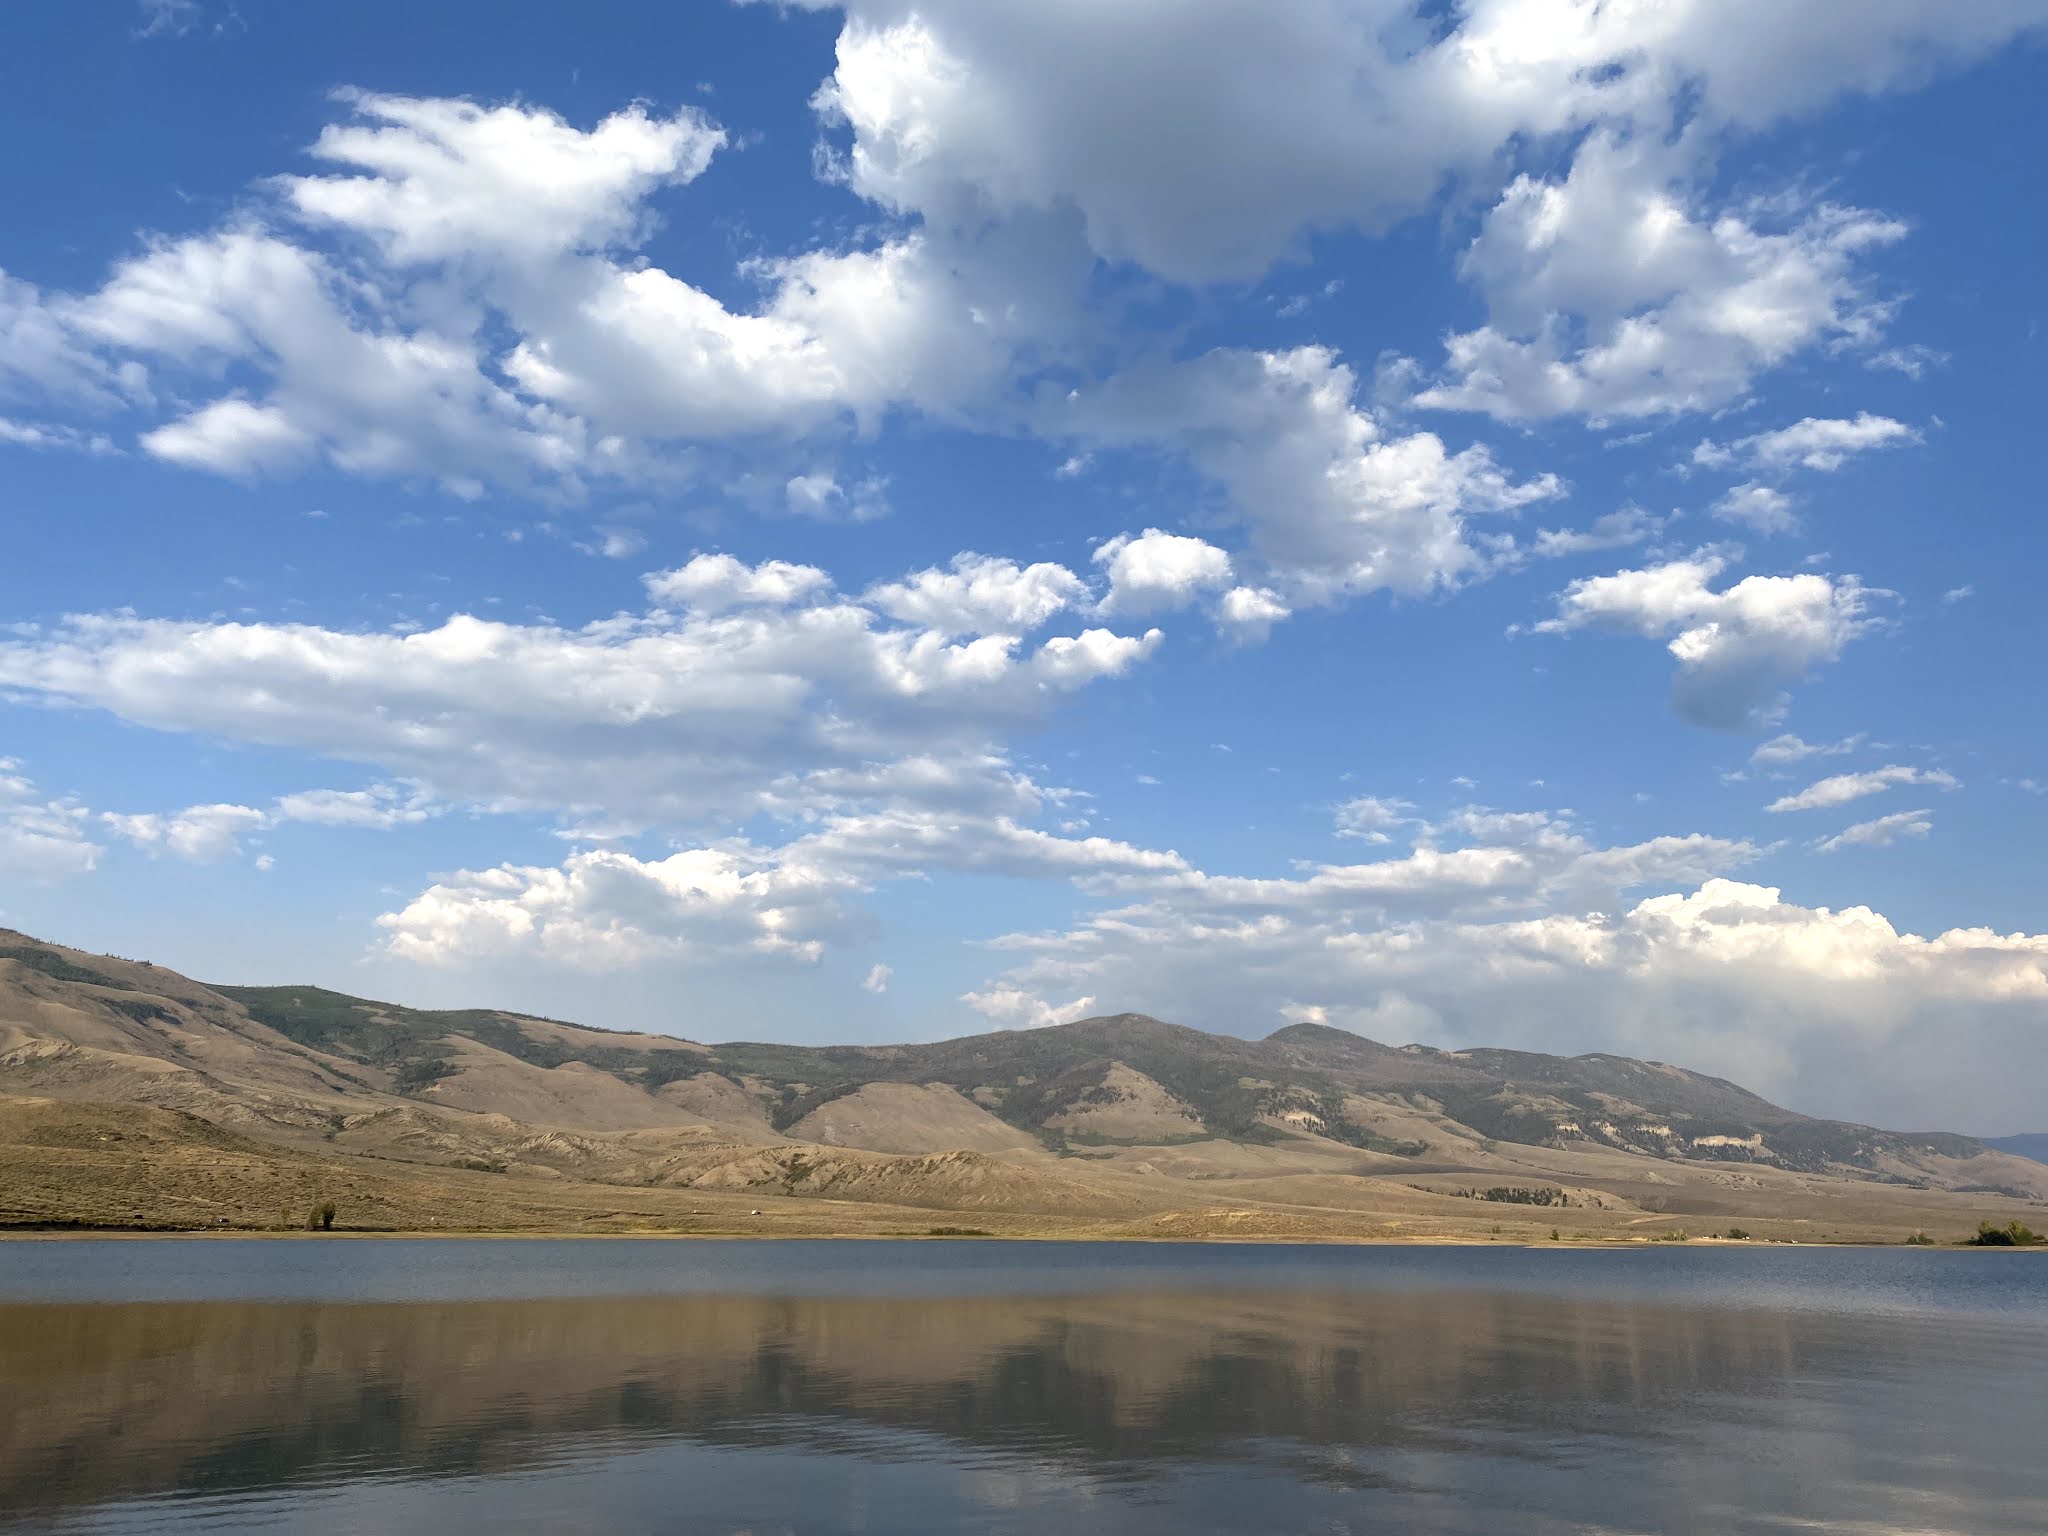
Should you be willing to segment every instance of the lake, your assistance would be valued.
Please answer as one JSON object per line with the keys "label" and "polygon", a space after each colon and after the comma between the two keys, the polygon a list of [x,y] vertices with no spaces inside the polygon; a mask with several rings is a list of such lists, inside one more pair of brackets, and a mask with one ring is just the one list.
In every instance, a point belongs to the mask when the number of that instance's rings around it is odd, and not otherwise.
{"label": "lake", "polygon": [[2048,1515],[2048,1259],[2021,1253],[1658,1246],[1635,1250],[836,1242],[261,1240],[0,1241],[0,1532],[944,1532],[1691,1533],[2040,1533]]}

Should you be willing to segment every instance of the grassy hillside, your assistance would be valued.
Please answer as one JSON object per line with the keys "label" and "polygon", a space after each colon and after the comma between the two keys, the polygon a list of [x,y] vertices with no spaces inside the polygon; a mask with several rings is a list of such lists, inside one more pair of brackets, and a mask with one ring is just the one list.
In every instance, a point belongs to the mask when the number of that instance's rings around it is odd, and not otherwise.
{"label": "grassy hillside", "polygon": [[[451,1071],[444,1047],[450,1036],[463,1036],[545,1069],[579,1060],[626,1078],[647,1066],[647,1052],[625,1043],[647,1038],[576,1025],[575,1033],[593,1037],[591,1043],[571,1043],[537,1034],[522,1025],[522,1016],[491,1010],[420,1010],[358,998],[316,987],[243,987],[216,985],[211,990],[243,1007],[255,1020],[306,1046],[391,1071],[402,1090],[423,1087]],[[613,1035],[622,1044],[608,1049],[601,1037]],[[530,1015],[532,1023],[561,1023]],[[650,1087],[668,1079],[656,1077],[645,1080]]]}
{"label": "grassy hillside", "polygon": [[1809,1171],[1858,1170],[1872,1178],[1913,1178],[1912,1159],[1982,1157],[1986,1148],[1966,1136],[1897,1133],[1802,1116],[1717,1077],[1611,1055],[1563,1057],[1511,1050],[1392,1047],[1322,1025],[1296,1024],[1258,1040],[1210,1034],[1136,1014],[1109,1015],[1051,1028],[888,1046],[804,1046],[760,1041],[704,1045],[490,1009],[422,1010],[310,986],[205,988],[138,963],[85,956],[15,935],[0,935],[0,957],[96,1015],[118,1015],[133,1025],[123,1039],[162,1039],[181,1051],[173,1025],[197,1012],[223,1028],[242,1016],[317,1055],[334,1070],[367,1069],[380,1088],[403,1097],[489,1110],[497,1093],[514,1117],[557,1102],[564,1083],[612,1106],[605,1130],[637,1123],[631,1106],[680,1084],[664,1103],[699,1102],[712,1091],[779,1134],[870,1084],[942,1085],[1053,1150],[1213,1138],[1249,1147],[1272,1146],[1306,1135],[1364,1151],[1418,1157],[1437,1130],[1476,1141],[1551,1148],[1604,1147],[1667,1158],[1746,1163]]}
{"label": "grassy hillside", "polygon": [[1783,1237],[1888,1235],[2041,1219],[2048,1167],[1957,1136],[1914,1136],[1807,1118],[1718,1078],[1628,1058],[1394,1046],[1306,1023],[1251,1041],[1129,1014],[930,1043],[819,1047],[753,1041],[708,1045],[491,1009],[421,1010],[314,987],[210,988],[150,963],[69,950],[0,929],[0,1225],[73,1224],[159,1227],[292,1225],[309,1201],[334,1200],[356,1226],[589,1230],[909,1230],[970,1219],[977,1229],[1146,1236],[1568,1235],[1624,1239],[1730,1225]]}
{"label": "grassy hillside", "polygon": [[1970,1138],[1940,1134],[1904,1135],[1798,1115],[1721,1078],[1609,1055],[1561,1057],[1519,1051],[1394,1048],[1321,1025],[1293,1025],[1258,1041],[1213,1035],[1139,1015],[1110,1015],[1041,1030],[992,1033],[933,1043],[871,1047],[735,1042],[685,1051],[656,1049],[660,1037],[611,1032],[492,1010],[416,1010],[312,987],[214,988],[260,1022],[309,1047],[387,1070],[397,1091],[420,1094],[454,1071],[450,1044],[465,1037],[545,1070],[579,1062],[647,1091],[709,1071],[755,1097],[779,1133],[869,1083],[945,1084],[1056,1150],[1116,1138],[1061,1130],[1058,1123],[1132,1094],[1105,1081],[1116,1063],[1130,1069],[1200,1117],[1189,1133],[1266,1146],[1301,1128],[1361,1150],[1416,1156],[1423,1143],[1375,1131],[1369,1110],[1377,1102],[1419,1109],[1493,1141],[1557,1148],[1585,1142],[1665,1156],[1756,1163],[1813,1171],[1836,1167],[1878,1172],[1886,1160],[1903,1155],[1974,1156],[1984,1149]]}

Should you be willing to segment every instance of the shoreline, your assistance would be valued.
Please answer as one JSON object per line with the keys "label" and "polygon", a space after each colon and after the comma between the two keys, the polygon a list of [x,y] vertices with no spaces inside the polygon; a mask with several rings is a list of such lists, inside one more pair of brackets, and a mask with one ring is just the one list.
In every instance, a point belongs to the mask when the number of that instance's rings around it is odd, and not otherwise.
{"label": "shoreline", "polygon": [[1146,1236],[1085,1233],[749,1232],[693,1232],[656,1230],[589,1232],[478,1229],[455,1231],[433,1229],[343,1230],[332,1231],[97,1228],[52,1227],[0,1229],[0,1242],[261,1240],[266,1241],[606,1241],[908,1243],[912,1242],[1093,1244],[1106,1246],[1357,1247],[1517,1248],[1532,1251],[1590,1250],[1621,1251],[1691,1248],[1754,1250],[1773,1248],[1907,1250],[1924,1252],[2048,1254],[2048,1245],[2024,1247],[1984,1246],[1964,1241],[1923,1244],[1850,1239],[1734,1239],[1706,1236],[1681,1239],[1570,1237],[1548,1240],[1514,1237],[1435,1235],[1406,1237],[1312,1236]]}

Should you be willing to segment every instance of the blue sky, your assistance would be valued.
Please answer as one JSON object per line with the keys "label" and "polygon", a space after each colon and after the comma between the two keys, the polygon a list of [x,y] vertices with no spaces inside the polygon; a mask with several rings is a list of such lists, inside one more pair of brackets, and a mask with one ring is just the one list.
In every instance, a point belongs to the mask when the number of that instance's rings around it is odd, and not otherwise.
{"label": "blue sky", "polygon": [[2043,4],[1593,5],[1554,0],[891,4],[555,8],[190,4],[10,7],[0,33],[11,155],[0,174],[0,922],[225,981],[305,980],[424,1004],[489,1003],[706,1038],[918,1039],[1130,1009],[1248,1035],[1308,1017],[1397,1041],[1629,1052],[1726,1073],[1810,1111],[1994,1132],[2032,1127],[2048,1003],[2040,491]]}

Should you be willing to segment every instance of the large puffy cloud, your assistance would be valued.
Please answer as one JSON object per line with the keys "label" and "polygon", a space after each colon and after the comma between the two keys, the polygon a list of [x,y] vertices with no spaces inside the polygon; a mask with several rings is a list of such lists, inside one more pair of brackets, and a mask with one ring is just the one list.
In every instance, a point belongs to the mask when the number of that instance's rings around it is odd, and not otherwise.
{"label": "large puffy cloud", "polygon": [[313,457],[317,438],[295,420],[291,411],[277,404],[260,405],[231,396],[211,403],[143,435],[143,448],[160,459],[231,476],[244,476],[296,467]]}
{"label": "large puffy cloud", "polygon": [[680,568],[649,574],[644,581],[652,598],[710,614],[741,607],[781,607],[815,598],[831,588],[831,579],[821,568],[771,559],[750,567],[729,554],[699,554]]}
{"label": "large puffy cloud", "polygon": [[850,4],[834,73],[819,96],[821,110],[851,133],[844,174],[857,192],[884,205],[947,221],[1067,209],[1078,217],[1095,252],[1182,281],[1252,277],[1290,249],[1300,229],[1411,208],[1432,193],[1450,163],[1477,160],[1519,119],[1513,108],[1462,115],[1448,101],[1423,152],[1401,128],[1430,109],[1427,86],[1408,89],[1379,29],[1400,20],[1397,7],[1319,3],[1258,11],[1231,4],[1097,3],[1067,0],[1022,14],[970,3],[911,4]]}
{"label": "large puffy cloud", "polygon": [[101,346],[204,377],[230,367],[252,369],[268,383],[262,399],[225,395],[145,434],[144,448],[170,461],[229,474],[248,474],[294,466],[322,454],[338,468],[370,476],[431,477],[458,489],[484,481],[524,486],[573,474],[586,457],[583,427],[515,395],[489,374],[474,336],[393,323],[348,271],[260,228],[245,225],[165,244],[119,266],[102,290],[67,305],[68,323]]}
{"label": "large puffy cloud", "polygon": [[[1617,51],[1638,49],[1664,71],[1665,81],[1697,92],[1701,111],[1710,121],[1754,129],[1814,110],[1846,92],[1871,94],[1923,81],[1939,68],[1980,57],[2012,38],[2048,24],[2033,0],[1992,0],[1960,10],[1939,0],[1879,0],[1845,9],[1823,6],[1791,12],[1769,0],[1682,0],[1673,4],[1601,5],[1595,0],[1569,0],[1568,12],[1589,40]],[[1495,0],[1485,10],[1518,17],[1533,29],[1558,20],[1554,8],[1537,0]]]}
{"label": "large puffy cloud", "polygon": [[646,196],[659,186],[695,180],[726,141],[724,132],[689,108],[657,118],[638,105],[608,117],[586,133],[542,109],[353,92],[342,97],[353,109],[354,121],[325,126],[311,150],[316,157],[352,169],[349,174],[282,177],[284,196],[303,218],[373,238],[395,264],[460,260],[487,253],[526,263],[626,241],[637,233]]}
{"label": "large puffy cloud", "polygon": [[592,482],[662,483],[704,472],[690,446],[736,438],[781,442],[849,420],[871,427],[896,404],[949,414],[1000,383],[1027,306],[1005,302],[1011,263],[967,271],[915,231],[862,250],[819,251],[747,264],[763,295],[757,307],[734,307],[636,255],[652,226],[654,194],[697,177],[724,135],[690,110],[659,118],[636,106],[579,129],[543,108],[353,93],[312,149],[340,172],[276,178],[272,196],[212,232],[153,242],[90,294],[45,294],[0,274],[0,393],[102,408],[214,394],[142,433],[143,448],[171,463],[240,477],[285,472],[323,459],[352,474],[437,481],[465,495],[486,485],[580,497]]}
{"label": "large puffy cloud", "polygon": [[1122,534],[1101,544],[1094,553],[1094,562],[1104,567],[1111,585],[1102,607],[1109,612],[1145,612],[1183,607],[1203,594],[1230,585],[1232,568],[1228,553],[1202,539],[1149,528],[1138,535]]}
{"label": "large puffy cloud", "polygon": [[1130,669],[1161,637],[1090,628],[1025,645],[1014,633],[958,641],[935,628],[895,623],[863,603],[821,593],[793,567],[736,572],[723,568],[651,578],[657,595],[777,590],[789,605],[653,611],[572,629],[455,616],[437,627],[405,634],[335,630],[309,625],[169,621],[118,614],[74,617],[48,631],[0,641],[0,687],[52,703],[97,708],[149,727],[287,747],[382,768],[444,797],[489,805],[579,811],[644,820],[695,820],[760,810],[770,792],[787,804],[806,775],[855,771],[919,755],[982,762],[991,742],[1039,720],[1062,695]]}
{"label": "large puffy cloud", "polygon": [[581,850],[556,867],[507,865],[445,877],[398,911],[380,917],[388,950],[400,958],[460,965],[508,954],[527,954],[578,967],[678,958],[726,957],[738,952],[815,961],[829,942],[857,934],[863,925],[851,899],[883,882],[954,870],[1085,882],[1112,877],[1138,879],[1186,871],[1180,856],[1098,837],[1064,838],[1019,823],[1008,815],[898,809],[829,816],[816,828],[782,847],[764,848],[739,840],[647,860],[613,849]]}
{"label": "large puffy cloud", "polygon": [[[1303,922],[1371,927],[1396,919],[1546,910],[1557,903],[1605,903],[1644,883],[1700,879],[1758,856],[1749,843],[1697,835],[1600,848],[1565,816],[1468,810],[1426,826],[1409,853],[1365,863],[1317,866],[1291,878],[1242,877],[1204,872],[1177,853],[1104,837],[1052,834],[994,807],[902,804],[818,816],[800,836],[773,848],[735,839],[648,860],[616,848],[578,852],[558,866],[507,865],[445,877],[405,907],[380,919],[394,955],[457,964],[521,952],[580,966],[709,954],[771,953],[808,961],[863,931],[855,897],[888,882],[955,872],[1066,882],[1100,899],[1138,897],[1144,905],[1107,912],[1099,921],[1105,933],[1126,928]],[[998,1017],[1012,1023],[1024,1016],[1002,1011],[997,987]]]}
{"label": "large puffy cloud", "polygon": [[[987,388],[1005,363],[995,302],[977,303],[969,282],[918,233],[847,252],[820,251],[752,264],[766,294],[759,310],[732,309],[681,276],[610,251],[639,244],[650,222],[648,199],[658,189],[695,180],[724,141],[724,133],[690,110],[657,119],[636,106],[581,131],[542,109],[357,95],[352,99],[361,122],[326,128],[313,151],[361,174],[286,178],[289,203],[302,218],[370,238],[391,264],[449,271],[504,317],[518,338],[502,358],[505,374],[526,396],[584,422],[601,458],[605,439],[696,439],[809,430],[845,412],[870,422],[899,401],[942,412]],[[626,442],[603,467],[629,473],[646,448]]]}
{"label": "large puffy cloud", "polygon": [[2038,1058],[2048,1006],[2048,937],[1959,928],[1928,939],[1902,931],[1868,907],[1809,907],[1785,900],[1780,890],[1710,877],[1689,890],[1651,896],[1619,910],[1604,906],[1507,919],[1426,918],[1372,926],[1280,909],[1195,916],[1156,903],[1101,913],[1073,932],[1011,936],[1003,945],[1023,962],[997,985],[1024,1000],[1085,990],[1113,1008],[1137,1008],[1194,1024],[1253,1031],[1282,1017],[1318,1017],[1369,1033],[1442,1045],[1498,1044],[1553,1051],[1599,1050],[1674,1060],[1731,1077],[1797,1108],[1907,1127],[1995,1128],[2021,1124],[2032,1111],[2033,1080],[2011,1064]]}
{"label": "large puffy cloud", "polygon": [[1865,593],[1855,578],[1810,574],[1747,577],[1717,592],[1707,585],[1727,568],[1725,557],[1702,553],[1684,560],[1575,581],[1559,597],[1557,615],[1534,626],[1536,632],[1559,634],[1594,625],[1663,640],[1679,665],[1671,696],[1678,712],[1696,723],[1718,729],[1743,729],[1769,722],[1779,711],[1781,686],[1838,657],[1844,645],[1871,626]]}
{"label": "large puffy cloud", "polygon": [[[605,438],[696,439],[808,429],[845,410],[869,419],[901,399],[940,409],[988,380],[1002,357],[972,320],[952,275],[916,235],[845,253],[821,251],[755,265],[769,295],[759,312],[731,309],[702,289],[658,267],[608,254],[641,241],[650,221],[647,200],[658,189],[696,179],[725,135],[691,110],[656,119],[637,106],[581,131],[542,109],[356,95],[358,122],[324,129],[313,153],[356,168],[361,174],[285,178],[288,201],[301,218],[370,239],[390,265],[446,272],[499,312],[518,338],[502,358],[505,375],[528,397],[584,422],[601,457]],[[630,471],[635,453],[621,443],[607,468]]]}
{"label": "large puffy cloud", "polygon": [[1276,622],[1291,616],[1292,610],[1278,592],[1268,587],[1237,586],[1225,593],[1216,606],[1215,621],[1223,631],[1241,640],[1262,640]]}
{"label": "large puffy cloud", "polygon": [[1081,605],[1087,595],[1087,583],[1060,564],[1043,562],[1021,567],[1012,560],[962,553],[945,569],[928,569],[871,589],[864,600],[898,621],[947,635],[1021,635],[1036,629],[1063,610]]}
{"label": "large puffy cloud", "polygon": [[[1242,616],[1301,603],[1324,603],[1382,590],[1422,594],[1484,571],[1510,540],[1471,529],[1473,515],[1508,511],[1561,494],[1562,486],[1551,474],[1517,482],[1479,445],[1452,453],[1435,433],[1390,434],[1357,402],[1358,382],[1352,370],[1325,347],[1305,347],[1283,352],[1220,350],[1190,361],[1135,366],[1096,387],[1068,396],[1045,413],[1046,426],[1099,444],[1178,447],[1228,494],[1231,513],[1244,524],[1270,598],[1260,605],[1241,599]],[[1219,586],[1226,573],[1214,556],[1202,556],[1205,581]],[[1116,555],[1168,549],[1139,543],[1116,546]]]}
{"label": "large puffy cloud", "polygon": [[1576,413],[1599,422],[1713,408],[1744,396],[1757,374],[1816,344],[1873,341],[1880,333],[1886,309],[1869,295],[1855,265],[1865,252],[1904,237],[1904,225],[1861,210],[1826,204],[1788,216],[1767,206],[1710,213],[1692,205],[1667,148],[1602,133],[1587,140],[1562,182],[1520,177],[1507,190],[1464,257],[1461,269],[1487,296],[1489,324],[1448,338],[1446,376],[1415,397],[1421,406],[1485,412],[1512,421]]}
{"label": "large puffy cloud", "polygon": [[1971,6],[1962,16],[1935,0],[1891,0],[1850,10],[1815,6],[1790,19],[1766,0],[1616,5],[1584,0],[1474,0],[1445,17],[1403,0],[1314,0],[1275,8],[1207,0],[1056,0],[1020,11],[970,0],[846,0],[836,68],[819,95],[820,110],[847,133],[843,175],[871,200],[946,224],[1060,211],[1076,217],[1097,254],[1189,282],[1256,277],[1312,229],[1380,224],[1423,205],[1452,174],[1485,171],[1510,143],[1607,122],[1665,131],[1688,108],[1710,129],[1761,126],[1850,90],[1874,91],[1983,52],[2043,19],[2025,0]]}
{"label": "large puffy cloud", "polygon": [[1906,233],[1882,214],[1788,198],[1714,208],[1702,192],[1720,138],[1810,110],[1847,91],[1877,92],[1984,53],[2043,21],[2023,0],[1974,8],[1962,19],[1932,0],[1894,0],[1850,12],[1818,7],[1789,23],[1763,0],[1612,6],[1585,0],[1475,0],[1447,16],[1397,0],[1315,0],[1274,10],[1219,0],[1061,0],[1020,15],[969,0],[846,0],[836,67],[816,98],[829,127],[844,133],[839,172],[856,192],[951,238],[1024,220],[1075,222],[1094,256],[1186,284],[1256,278],[1321,228],[1384,228],[1461,176],[1485,186],[1527,146],[1580,140],[1571,173],[1555,180],[1524,174],[1509,185],[1463,262],[1489,302],[1489,324],[1452,337],[1444,376],[1419,396],[1422,404],[1522,419],[1568,414],[1620,419],[1708,408],[1742,397],[1758,374],[1813,346],[1875,343],[1887,311],[1860,271],[1865,253]]}
{"label": "large puffy cloud", "polygon": [[[1401,0],[1313,0],[1276,11],[1223,0],[1057,0],[1023,15],[965,0],[853,0],[818,107],[839,135],[838,169],[855,191],[901,219],[854,248],[765,255],[743,263],[759,298],[740,304],[641,255],[657,213],[710,166],[726,135],[699,112],[632,105],[581,127],[540,106],[348,92],[310,149],[318,168],[271,179],[228,227],[154,245],[94,294],[47,294],[0,276],[0,390],[108,409],[179,402],[141,441],[167,461],[235,476],[281,473],[324,460],[354,474],[575,496],[612,481],[662,486],[793,453],[788,439],[870,429],[899,407],[978,424],[1014,425],[1014,384],[1103,357],[1099,276],[1120,285],[1123,262],[1184,283],[1255,277],[1318,228],[1385,226],[1466,173],[1488,186],[1521,155],[1587,140],[1569,181],[1515,183],[1467,261],[1498,310],[1494,324],[1461,338],[1436,402],[1518,413],[1642,414],[1728,397],[1756,370],[1806,345],[1873,335],[1877,318],[1852,270],[1858,251],[1898,232],[1888,220],[1825,207],[1786,220],[1684,206],[1683,189],[1716,137],[1978,55],[2040,20],[2026,0],[1982,0],[1960,16],[1930,0],[1905,0],[1784,19],[1759,1],[1622,6],[1582,0],[1476,0],[1448,15]],[[1440,443],[1404,438],[1403,478],[1442,473]],[[773,484],[823,483],[815,466],[782,464]],[[1664,146],[1632,175],[1607,174],[1645,145]],[[1600,295],[1626,296],[1629,312],[1596,320]]]}
{"label": "large puffy cloud", "polygon": [[1001,379],[1008,354],[957,278],[922,237],[910,236],[870,251],[813,254],[756,268],[771,290],[759,312],[737,311],[662,268],[586,261],[563,271],[547,294],[505,298],[523,337],[505,359],[505,370],[529,395],[588,421],[596,432],[658,441],[809,432],[846,414],[869,426],[899,402],[947,414],[988,394]]}
{"label": "large puffy cloud", "polygon": [[390,953],[404,959],[445,965],[527,953],[560,964],[592,969],[696,951],[726,953],[735,948],[815,959],[822,933],[846,922],[837,900],[851,883],[824,879],[818,871],[764,865],[741,850],[695,849],[646,862],[622,852],[596,848],[574,854],[560,867],[505,866],[455,875],[433,885],[401,910],[381,917]]}

